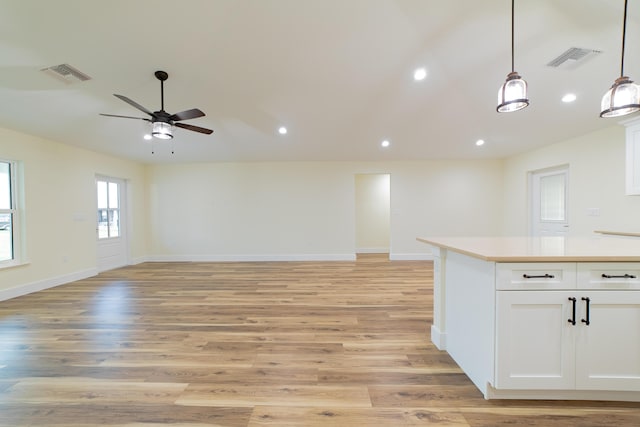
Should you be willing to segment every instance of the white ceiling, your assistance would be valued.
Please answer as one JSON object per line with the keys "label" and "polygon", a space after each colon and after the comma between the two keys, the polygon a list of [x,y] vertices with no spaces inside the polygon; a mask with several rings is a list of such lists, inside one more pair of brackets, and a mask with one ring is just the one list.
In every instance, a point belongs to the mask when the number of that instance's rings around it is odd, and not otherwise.
{"label": "white ceiling", "polygon": [[[529,83],[531,106],[511,114],[496,113],[497,92],[510,69],[510,0],[106,0],[0,0],[0,126],[54,140],[143,162],[303,160],[402,160],[504,157],[612,125],[620,120],[599,118],[600,98],[619,75],[623,0],[517,0],[515,11],[515,68]],[[122,94],[153,111],[160,109],[160,86],[153,73],[158,69],[170,73],[165,86],[165,109],[170,113],[199,107],[207,116],[184,122],[216,130],[211,136],[175,128],[173,141],[150,144],[141,138],[147,131],[148,122],[99,116],[104,113],[144,117],[142,113],[112,95]],[[625,74],[640,82],[640,0],[630,0]],[[554,69],[545,64],[572,46],[603,51],[574,69]],[[39,71],[45,67],[68,63],[93,78],[88,81],[69,85]],[[413,69],[426,66],[429,76],[422,82],[413,81]],[[559,99],[569,90],[579,97],[574,104],[563,104]],[[284,124],[290,132],[282,137],[276,130]],[[388,149],[379,147],[383,138],[392,141]],[[474,144],[480,137],[487,142],[481,149]]]}

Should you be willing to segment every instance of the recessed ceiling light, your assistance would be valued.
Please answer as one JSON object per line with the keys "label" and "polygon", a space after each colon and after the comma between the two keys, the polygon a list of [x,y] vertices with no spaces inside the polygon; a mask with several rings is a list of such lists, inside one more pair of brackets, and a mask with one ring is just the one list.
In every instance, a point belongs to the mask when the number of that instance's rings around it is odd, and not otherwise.
{"label": "recessed ceiling light", "polygon": [[419,81],[423,80],[426,78],[427,74],[427,72],[425,68],[419,68],[414,71],[414,80]]}
{"label": "recessed ceiling light", "polygon": [[281,126],[278,130],[279,134],[283,135],[286,134],[287,134],[287,128],[283,126]]}
{"label": "recessed ceiling light", "polygon": [[476,141],[475,145],[477,146],[481,146],[485,144],[485,141],[481,139],[480,139]]}
{"label": "recessed ceiling light", "polygon": [[142,137],[146,140],[151,140],[152,138],[153,137],[149,134],[146,134]]}
{"label": "recessed ceiling light", "polygon": [[381,146],[385,148],[390,146],[390,141],[388,140],[384,140],[381,142]]}
{"label": "recessed ceiling light", "polygon": [[577,99],[576,95],[572,93],[568,93],[562,97],[562,102],[566,103],[570,103],[575,101]]}

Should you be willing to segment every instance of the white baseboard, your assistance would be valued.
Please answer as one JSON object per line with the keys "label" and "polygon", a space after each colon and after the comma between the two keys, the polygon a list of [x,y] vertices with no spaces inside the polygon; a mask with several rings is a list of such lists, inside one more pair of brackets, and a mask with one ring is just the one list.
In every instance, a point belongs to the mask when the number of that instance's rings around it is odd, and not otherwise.
{"label": "white baseboard", "polygon": [[406,254],[390,253],[389,258],[390,260],[395,261],[393,260],[400,261],[433,261],[434,257],[431,253],[408,253]]}
{"label": "white baseboard", "polygon": [[39,281],[17,286],[9,289],[0,290],[0,301],[2,301],[14,298],[31,293],[40,291],[68,283],[79,280],[85,279],[97,275],[98,271],[95,269],[89,269]]}
{"label": "white baseboard", "polygon": [[440,350],[446,350],[446,334],[441,333],[441,332],[435,325],[431,325],[431,340],[434,345]]}
{"label": "white baseboard", "polygon": [[357,248],[355,253],[370,254],[389,253],[390,251],[388,247],[381,247],[375,248],[370,247],[366,248]]}
{"label": "white baseboard", "polygon": [[148,257],[147,261],[152,262],[258,262],[281,261],[356,261],[356,254],[300,254],[296,255],[290,254],[277,255],[272,255],[158,255]]}
{"label": "white baseboard", "polygon": [[130,259],[129,265],[136,265],[151,261],[149,257],[147,256],[143,256],[145,257],[138,257],[131,260]]}

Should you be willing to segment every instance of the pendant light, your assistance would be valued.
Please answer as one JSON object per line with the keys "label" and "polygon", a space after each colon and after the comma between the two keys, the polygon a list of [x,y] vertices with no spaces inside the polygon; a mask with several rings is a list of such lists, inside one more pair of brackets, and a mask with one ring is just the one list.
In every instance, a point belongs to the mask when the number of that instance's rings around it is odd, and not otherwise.
{"label": "pendant light", "polygon": [[498,101],[497,112],[510,112],[522,109],[529,105],[529,100],[527,96],[527,84],[514,69],[514,4],[515,0],[512,0],[511,11],[511,71],[508,75],[505,82],[501,87],[498,94]]}
{"label": "pendant light", "polygon": [[624,5],[621,63],[621,68],[620,77],[616,79],[613,85],[604,95],[601,102],[601,110],[600,117],[617,117],[633,113],[640,110],[640,86],[632,82],[628,77],[624,76],[624,56],[626,29],[627,7],[627,0],[625,0]]}

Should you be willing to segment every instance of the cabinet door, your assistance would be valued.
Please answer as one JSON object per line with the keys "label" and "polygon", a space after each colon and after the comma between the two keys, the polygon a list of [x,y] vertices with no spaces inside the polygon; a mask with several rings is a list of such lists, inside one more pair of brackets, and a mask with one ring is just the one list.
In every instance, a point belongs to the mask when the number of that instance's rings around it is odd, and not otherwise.
{"label": "cabinet door", "polygon": [[640,165],[640,122],[636,120],[628,124],[626,130],[626,195],[636,195],[640,194],[640,169],[638,165]]}
{"label": "cabinet door", "polygon": [[[576,336],[576,385],[577,389],[636,391],[640,391],[640,291],[593,291],[580,293],[579,319]],[[582,300],[583,296],[589,298],[589,326],[580,320],[586,318],[586,301]]]}
{"label": "cabinet door", "polygon": [[573,304],[568,298],[575,297],[575,291],[497,291],[496,345],[496,381],[494,386],[499,389],[575,389],[575,352],[574,335],[576,327],[571,324]]}

